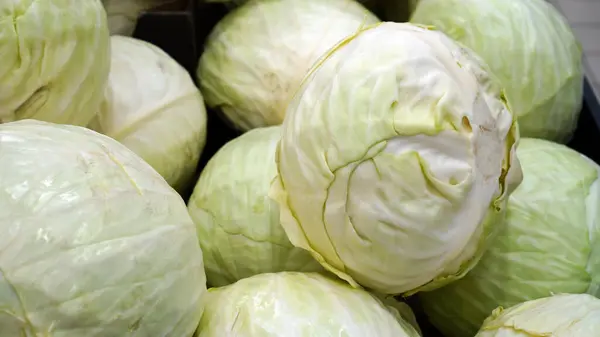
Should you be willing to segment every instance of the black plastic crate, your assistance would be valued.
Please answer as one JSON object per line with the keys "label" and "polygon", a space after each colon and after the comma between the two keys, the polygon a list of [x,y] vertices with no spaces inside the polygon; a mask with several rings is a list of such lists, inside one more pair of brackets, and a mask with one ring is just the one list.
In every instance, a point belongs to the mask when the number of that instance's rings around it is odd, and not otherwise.
{"label": "black plastic crate", "polygon": [[591,159],[600,164],[600,107],[598,99],[588,79],[586,79],[584,83],[584,97],[582,109],[577,128],[572,139],[567,145],[572,148],[587,156]]}
{"label": "black plastic crate", "polygon": [[[180,6],[154,9],[141,14],[134,32],[133,37],[152,43],[165,51],[186,69],[196,82],[196,70],[198,62],[205,40],[212,29],[216,24],[227,12],[227,8],[221,4],[208,5],[204,4],[198,5],[197,0],[184,1]],[[194,181],[196,181],[202,169],[221,146],[239,135],[239,133],[230,128],[217,112],[208,109],[207,141],[201,156]],[[182,191],[182,196],[187,202],[193,190],[193,184],[186,191]]]}
{"label": "black plastic crate", "polygon": [[[214,26],[229,11],[224,4],[197,4],[196,0],[192,0],[183,7],[150,11],[142,14],[134,33],[134,37],[150,42],[160,47],[186,68],[196,82],[196,70],[205,40]],[[582,109],[577,128],[572,139],[567,145],[600,164],[600,106],[597,98],[587,78],[584,83],[584,93]],[[208,120],[207,143],[201,157],[197,172],[198,175],[209,159],[215,154],[217,150],[227,142],[240,135],[240,132],[231,128],[218,112],[208,109]],[[424,337],[443,337],[441,333],[428,323],[415,297],[411,297],[408,302],[414,310]],[[191,190],[183,196],[186,201]]]}
{"label": "black plastic crate", "polygon": [[196,31],[195,12],[197,1],[189,1],[180,1],[161,7],[140,14],[136,27],[133,33],[133,37],[149,42],[159,47],[165,51],[187,70],[191,73],[194,73],[199,56]]}

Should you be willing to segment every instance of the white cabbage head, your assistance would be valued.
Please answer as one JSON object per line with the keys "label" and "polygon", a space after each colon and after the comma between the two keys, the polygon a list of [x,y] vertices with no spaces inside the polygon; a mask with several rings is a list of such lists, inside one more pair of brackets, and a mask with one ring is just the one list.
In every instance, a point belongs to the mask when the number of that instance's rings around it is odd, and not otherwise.
{"label": "white cabbage head", "polygon": [[0,125],[0,266],[0,336],[104,337],[109,336],[190,336],[195,330],[202,314],[206,289],[201,250],[197,243],[194,225],[180,196],[147,164],[132,152],[114,140],[82,127],[67,126],[35,121],[20,121]]}
{"label": "white cabbage head", "polygon": [[34,119],[57,123],[85,126],[93,118],[102,99],[102,95],[108,78],[110,63],[110,44],[105,12],[99,0],[12,0],[0,2],[0,124],[22,119]]}
{"label": "white cabbage head", "polygon": [[135,29],[138,18],[142,12],[167,4],[176,2],[181,0],[101,0],[106,10],[108,18],[108,25],[111,35],[120,35],[131,36]]}
{"label": "white cabbage head", "polygon": [[197,72],[203,93],[209,106],[219,108],[235,127],[243,131],[257,127],[282,124],[286,106],[312,64],[325,52],[336,43],[356,31],[363,25],[378,22],[377,18],[354,0],[282,0],[278,1],[264,0],[253,0],[229,13],[214,29],[208,38]]}
{"label": "white cabbage head", "polygon": [[254,129],[224,145],[211,159],[203,171],[188,204],[188,210],[197,227],[199,241],[203,252],[208,284],[212,286],[224,286],[243,278],[262,273],[285,271],[318,271],[322,269],[319,263],[306,251],[291,244],[281,226],[278,205],[268,197],[269,185],[276,175],[275,150],[280,137],[280,126]]}
{"label": "white cabbage head", "polygon": [[274,181],[270,195],[280,203],[282,225],[292,243],[309,251],[327,268],[354,285],[358,284],[386,294],[410,293],[433,289],[462,276],[476,264],[493,232],[495,219],[503,217],[507,195],[520,181],[520,167],[514,153],[518,132],[513,117],[505,105],[500,91],[482,68],[476,57],[441,33],[409,24],[383,23],[366,29],[347,39],[327,53],[308,75],[295,98],[288,107],[277,155],[278,178]]}
{"label": "white cabbage head", "polygon": [[581,107],[583,84],[582,53],[580,46],[567,22],[557,10],[546,0],[421,0],[413,15],[410,22],[433,25],[454,39],[475,51],[485,61],[504,87],[509,106],[518,118],[520,131],[523,137],[543,138],[560,142],[567,142],[575,129]]}
{"label": "white cabbage head", "polygon": [[163,176],[168,183],[179,191],[187,187],[195,173],[199,158],[205,144],[207,116],[202,95],[187,71],[161,49],[144,41],[122,36],[111,36],[112,52],[111,71],[104,101],[96,118],[89,127],[121,142],[141,157]]}
{"label": "white cabbage head", "polygon": [[243,336],[248,337],[276,337],[335,336],[358,337],[372,336],[385,337],[419,337],[417,330],[403,318],[398,310],[391,306],[386,306],[374,296],[363,290],[353,288],[341,281],[332,279],[317,273],[280,272],[256,275],[239,281],[226,287],[208,289],[205,312],[200,323],[197,337]]}
{"label": "white cabbage head", "polygon": [[520,141],[517,153],[524,172],[523,182],[510,197],[508,202],[506,220],[497,237],[477,266],[462,279],[438,290],[421,294],[421,301],[431,321],[448,337],[473,336],[489,313],[498,306],[509,307],[525,301],[549,296],[556,293],[589,293],[600,297],[600,167],[584,156],[562,145],[542,140],[525,138]]}
{"label": "white cabbage head", "polygon": [[597,337],[600,330],[600,299],[586,294],[562,294],[518,304],[505,310],[501,307],[495,310],[489,318],[488,317],[475,337],[536,337],[540,336],[565,337]]}

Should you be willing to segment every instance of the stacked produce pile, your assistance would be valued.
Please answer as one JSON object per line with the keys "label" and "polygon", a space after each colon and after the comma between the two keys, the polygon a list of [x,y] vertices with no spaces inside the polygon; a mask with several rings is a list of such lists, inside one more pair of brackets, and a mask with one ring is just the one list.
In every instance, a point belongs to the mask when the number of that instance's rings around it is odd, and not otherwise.
{"label": "stacked produce pile", "polygon": [[[16,0],[0,2],[0,195],[0,336],[109,337],[337,336],[434,337],[428,322],[448,337],[598,336],[600,321],[600,166],[564,145],[573,134],[581,107],[583,75],[580,47],[562,16],[544,0],[431,0],[386,2],[345,0],[264,0],[228,1],[229,13],[214,27],[203,48],[196,74],[190,75],[162,49],[129,36],[139,12],[170,1]],[[196,177],[200,155],[211,136],[206,109],[227,121],[240,135],[220,148]],[[403,16],[399,7],[413,12],[409,22],[391,22]]]}

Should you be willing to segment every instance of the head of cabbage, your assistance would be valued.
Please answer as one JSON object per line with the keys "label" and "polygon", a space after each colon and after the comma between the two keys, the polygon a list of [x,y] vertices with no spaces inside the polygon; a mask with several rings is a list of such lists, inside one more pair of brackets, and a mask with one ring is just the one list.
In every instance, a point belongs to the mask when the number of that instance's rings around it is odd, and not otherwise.
{"label": "head of cabbage", "polygon": [[154,45],[129,37],[111,36],[112,51],[110,76],[105,95],[98,114],[89,127],[119,141],[140,156],[162,175],[169,184],[179,191],[185,190],[195,173],[199,158],[205,144],[207,116],[202,95],[187,71],[166,53]]}
{"label": "head of cabbage", "polygon": [[85,128],[52,124],[38,121],[20,121],[0,125],[0,233],[0,336],[54,336],[67,337],[134,336],[191,336],[195,330],[202,314],[206,289],[201,250],[195,237],[195,229],[182,199],[148,164],[118,142]]}
{"label": "head of cabbage", "polygon": [[378,22],[377,18],[354,0],[281,0],[277,1],[265,0],[252,0],[235,9],[219,22],[208,38],[199,65],[197,73],[207,105],[220,109],[233,126],[243,131],[257,127],[282,124],[285,113],[285,108],[311,65],[328,49],[342,39],[355,32],[363,25]]}
{"label": "head of cabbage", "polygon": [[483,69],[477,57],[439,32],[410,24],[382,23],[365,29],[341,42],[324,56],[309,73],[295,98],[288,107],[276,158],[278,175],[269,193],[280,205],[282,224],[292,243],[311,252],[319,262],[345,280],[387,294],[408,294],[438,287],[462,276],[475,265],[495,230],[495,220],[503,217],[507,195],[520,181],[520,167],[514,153],[518,132],[512,115],[504,104],[501,91]]}
{"label": "head of cabbage", "polygon": [[525,302],[506,309],[499,307],[485,321],[475,337],[516,337],[539,336],[574,337],[597,337],[600,330],[600,299],[586,294],[560,294],[552,296]]}
{"label": "head of cabbage", "polygon": [[581,107],[583,84],[582,53],[581,48],[565,18],[547,0],[421,0],[412,16],[411,22],[432,25],[473,50],[484,60],[505,89],[509,105],[518,118],[520,131],[523,137],[543,138],[559,142],[567,142],[575,129]]}
{"label": "head of cabbage", "polygon": [[[355,289],[340,280],[330,278],[317,273],[282,272],[256,275],[221,288],[212,288],[208,291],[205,311],[199,326],[197,337],[220,337],[228,335],[255,337],[345,336],[350,337],[376,336],[381,337],[420,337],[418,330],[402,317],[402,312],[411,310],[406,306],[398,302],[393,306],[387,306],[373,295],[361,289]],[[394,306],[404,306],[404,310],[398,311]]]}
{"label": "head of cabbage", "polygon": [[197,227],[199,241],[203,252],[208,284],[212,286],[224,286],[243,278],[262,273],[285,271],[321,271],[320,264],[305,250],[295,247],[290,243],[280,223],[279,209],[276,203],[268,197],[269,185],[276,175],[275,149],[280,136],[280,126],[253,129],[223,146],[211,159],[203,170],[188,204],[188,210]]}
{"label": "head of cabbage", "polygon": [[435,291],[421,294],[420,298],[426,313],[434,325],[448,337],[473,336],[490,311],[499,306],[509,307],[525,301],[549,296],[556,293],[588,293],[600,297],[600,167],[589,159],[565,146],[545,140],[522,138],[517,151],[524,175],[523,182],[509,198],[506,219],[494,241],[476,267],[462,279]]}
{"label": "head of cabbage", "polygon": [[0,2],[0,123],[24,119],[35,119],[49,122],[84,126],[88,124],[95,114],[102,99],[103,91],[107,82],[110,64],[110,44],[105,12],[99,0],[12,0]]}

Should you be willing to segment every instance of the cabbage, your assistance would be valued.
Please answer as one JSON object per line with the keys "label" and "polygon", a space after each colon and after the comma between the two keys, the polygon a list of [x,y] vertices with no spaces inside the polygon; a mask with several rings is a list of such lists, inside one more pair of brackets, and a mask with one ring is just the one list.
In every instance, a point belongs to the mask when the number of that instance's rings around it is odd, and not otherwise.
{"label": "cabbage", "polygon": [[410,293],[436,288],[464,275],[477,262],[494,230],[494,220],[502,217],[507,195],[520,181],[520,168],[513,154],[518,132],[512,116],[503,103],[501,92],[482,69],[477,58],[441,33],[408,24],[384,23],[366,29],[347,39],[331,50],[310,72],[295,98],[288,107],[277,155],[278,178],[274,181],[270,194],[280,204],[282,224],[292,244],[310,251],[324,266],[352,284],[358,284],[386,294]]}
{"label": "cabbage", "polygon": [[20,121],[0,125],[0,259],[0,336],[104,337],[109,336],[190,336],[195,330],[203,311],[203,298],[206,291],[201,251],[195,238],[195,229],[182,200],[155,171],[137,156],[115,141],[84,128],[33,121]]}
{"label": "cabbage", "polygon": [[562,294],[554,296],[530,301],[517,305],[506,310],[499,308],[487,319],[476,337],[533,337],[544,336],[567,337],[597,337],[600,330],[600,300],[592,296],[583,294]]}
{"label": "cabbage", "polygon": [[0,2],[0,123],[24,119],[35,119],[57,123],[72,124],[84,126],[93,118],[102,99],[102,93],[107,81],[110,63],[110,45],[105,13],[99,0],[11,0]]}
{"label": "cabbage", "polygon": [[199,241],[203,251],[208,284],[215,286],[223,286],[256,274],[283,271],[316,271],[323,270],[307,251],[293,246],[288,240],[279,220],[279,210],[276,203],[268,197],[270,183],[276,175],[275,148],[280,136],[280,126],[252,130],[222,147],[211,159],[203,171],[188,204],[188,210],[197,227]]}
{"label": "cabbage", "polygon": [[532,139],[521,139],[517,152],[524,174],[524,180],[517,190],[509,198],[506,221],[497,238],[477,266],[461,280],[436,291],[422,294],[421,299],[426,312],[434,324],[448,337],[473,336],[487,315],[498,306],[509,307],[525,301],[549,296],[554,293],[590,293],[600,297],[600,166],[571,149],[548,141]]}
{"label": "cabbage", "polygon": [[363,290],[352,288],[340,281],[331,279],[316,273],[283,272],[263,274],[244,279],[225,287],[208,289],[205,312],[200,323],[198,337],[220,337],[224,336],[269,337],[334,336],[357,337],[373,336],[382,337],[418,337],[419,333],[412,326],[404,320],[396,309],[384,305],[374,296]]}
{"label": "cabbage", "polygon": [[509,105],[518,118],[520,131],[523,137],[543,138],[560,142],[567,142],[575,129],[581,107],[583,84],[582,55],[581,48],[567,22],[557,10],[545,0],[421,0],[410,22],[434,25],[454,39],[464,44],[480,55],[500,80],[506,91],[506,95]]}
{"label": "cabbage", "polygon": [[110,77],[104,100],[97,118],[89,127],[121,142],[141,157],[160,173],[170,185],[180,191],[187,187],[195,173],[199,158],[205,144],[207,117],[203,99],[188,72],[167,54],[157,47],[143,41],[127,37],[113,36],[111,40],[112,48],[112,57]]}
{"label": "cabbage", "polygon": [[142,12],[167,4],[175,2],[179,0],[102,0],[108,16],[108,25],[111,35],[120,35],[131,36],[135,29],[138,18]]}
{"label": "cabbage", "polygon": [[277,1],[265,0],[257,0],[249,2],[233,11],[217,24],[207,40],[197,73],[208,106],[219,108],[235,127],[243,131],[257,127],[282,124],[286,105],[302,80],[306,72],[317,59],[335,43],[358,30],[364,24],[377,22],[377,18],[360,5],[352,0],[281,0]]}

